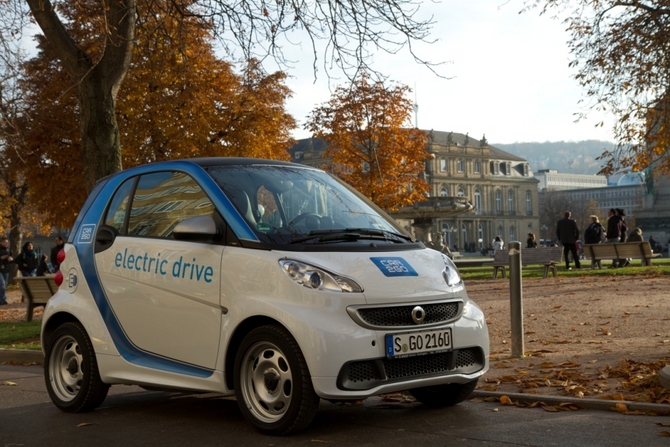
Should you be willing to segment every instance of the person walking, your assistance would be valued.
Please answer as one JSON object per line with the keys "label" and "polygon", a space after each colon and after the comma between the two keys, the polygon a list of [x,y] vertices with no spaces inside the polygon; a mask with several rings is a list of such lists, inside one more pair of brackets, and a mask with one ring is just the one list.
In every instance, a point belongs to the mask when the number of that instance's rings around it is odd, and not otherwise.
{"label": "person walking", "polygon": [[55,240],[56,246],[51,249],[50,254],[50,260],[54,273],[59,270],[58,254],[64,247],[64,239],[60,236],[56,236]]}
{"label": "person walking", "polygon": [[567,270],[571,270],[569,263],[569,259],[568,254],[571,253],[577,269],[581,268],[579,257],[576,248],[576,243],[579,238],[579,230],[576,221],[571,218],[571,212],[567,210],[564,214],[564,218],[558,221],[556,231],[557,238],[563,245],[563,253],[565,260]]}
{"label": "person walking", "polygon": [[[606,234],[607,240],[606,238],[607,243],[617,243],[620,241],[622,232],[621,217],[617,215],[616,210],[612,208],[608,211],[607,231]],[[618,265],[618,260],[613,258],[611,268],[616,268]]]}
{"label": "person walking", "polygon": [[538,245],[537,244],[535,235],[532,233],[528,233],[527,244],[526,248],[537,248]]}
{"label": "person walking", "polygon": [[6,290],[9,279],[10,267],[13,260],[12,254],[8,247],[8,239],[5,237],[0,237],[0,305],[8,305],[6,294]]}
{"label": "person walking", "polygon": [[18,264],[19,271],[20,271],[23,277],[30,277],[34,276],[38,265],[38,256],[34,249],[32,242],[28,241],[23,245],[21,253],[17,257],[15,262]]}

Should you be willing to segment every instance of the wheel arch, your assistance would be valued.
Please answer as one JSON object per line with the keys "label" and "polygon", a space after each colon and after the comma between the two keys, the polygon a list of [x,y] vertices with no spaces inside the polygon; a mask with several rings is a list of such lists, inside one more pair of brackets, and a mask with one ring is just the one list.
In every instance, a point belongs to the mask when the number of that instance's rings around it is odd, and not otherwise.
{"label": "wheel arch", "polygon": [[247,334],[256,328],[267,325],[277,325],[282,327],[290,333],[292,332],[278,321],[270,317],[264,316],[254,316],[248,318],[240,323],[235,330],[230,339],[226,352],[225,365],[224,369],[225,373],[226,388],[230,390],[235,390],[234,375],[234,365],[238,350],[242,341]]}
{"label": "wheel arch", "polygon": [[69,322],[75,322],[83,325],[80,320],[73,315],[67,312],[59,312],[52,315],[48,320],[43,326],[41,330],[41,339],[43,350],[45,350],[49,344],[52,336],[55,330],[62,325]]}

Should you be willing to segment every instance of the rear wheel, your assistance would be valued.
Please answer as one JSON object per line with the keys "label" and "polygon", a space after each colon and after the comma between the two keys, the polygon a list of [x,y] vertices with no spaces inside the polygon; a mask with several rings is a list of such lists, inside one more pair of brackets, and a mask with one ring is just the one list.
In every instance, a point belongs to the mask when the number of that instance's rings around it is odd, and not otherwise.
{"label": "rear wheel", "polygon": [[302,430],[311,422],[318,408],[319,398],[314,391],[310,374],[303,356],[295,340],[285,329],[279,326],[271,325],[258,328],[250,332],[242,342],[235,361],[235,388],[238,405],[245,418],[260,431],[273,435],[284,435]]}
{"label": "rear wheel", "polygon": [[55,330],[46,350],[44,370],[46,386],[51,399],[58,408],[66,412],[83,412],[93,410],[103,402],[110,386],[103,383],[100,377],[94,350],[91,342],[85,330],[79,323],[70,322],[62,325]]}
{"label": "rear wheel", "polygon": [[467,399],[477,386],[478,379],[462,384],[454,383],[413,389],[409,390],[413,397],[423,404],[430,407],[445,407],[455,405]]}

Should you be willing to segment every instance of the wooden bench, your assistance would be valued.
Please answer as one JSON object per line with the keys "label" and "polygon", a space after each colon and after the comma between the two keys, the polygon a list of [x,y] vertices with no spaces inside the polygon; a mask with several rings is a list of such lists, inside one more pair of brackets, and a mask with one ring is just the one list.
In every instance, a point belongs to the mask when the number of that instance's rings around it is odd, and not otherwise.
{"label": "wooden bench", "polygon": [[[539,264],[544,266],[544,273],[543,278],[547,278],[550,270],[555,278],[557,275],[557,264],[561,263],[563,247],[539,247],[537,248],[522,248],[521,257],[522,266]],[[493,279],[497,278],[498,272],[502,272],[502,277],[505,278],[505,269],[509,264],[509,252],[507,248],[502,250],[497,250],[494,255],[493,268]]]}
{"label": "wooden bench", "polygon": [[653,258],[663,256],[659,253],[654,253],[651,248],[649,242],[626,242],[622,243],[613,243],[587,244],[583,246],[585,255],[592,260],[592,269],[598,268],[602,268],[601,260],[617,260],[622,261],[628,259],[641,259],[641,266],[650,266]]}
{"label": "wooden bench", "polygon": [[462,257],[462,255],[457,251],[451,251],[452,260],[453,259],[458,259]]}
{"label": "wooden bench", "polygon": [[23,297],[27,304],[27,320],[28,322],[32,321],[34,308],[41,306],[45,306],[48,300],[55,294],[58,289],[53,274],[49,276],[35,277],[16,277],[15,279],[20,283],[23,293]]}

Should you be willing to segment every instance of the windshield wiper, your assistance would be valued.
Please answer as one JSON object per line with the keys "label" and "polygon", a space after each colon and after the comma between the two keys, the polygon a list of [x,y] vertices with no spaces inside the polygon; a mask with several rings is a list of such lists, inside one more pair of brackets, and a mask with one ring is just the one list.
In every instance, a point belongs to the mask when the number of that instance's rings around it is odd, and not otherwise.
{"label": "windshield wiper", "polygon": [[341,241],[354,241],[360,239],[376,239],[399,243],[411,241],[411,237],[398,233],[375,229],[353,228],[346,228],[344,229],[335,229],[313,230],[306,236],[292,239],[290,243],[299,243],[313,240],[318,243],[320,242]]}

